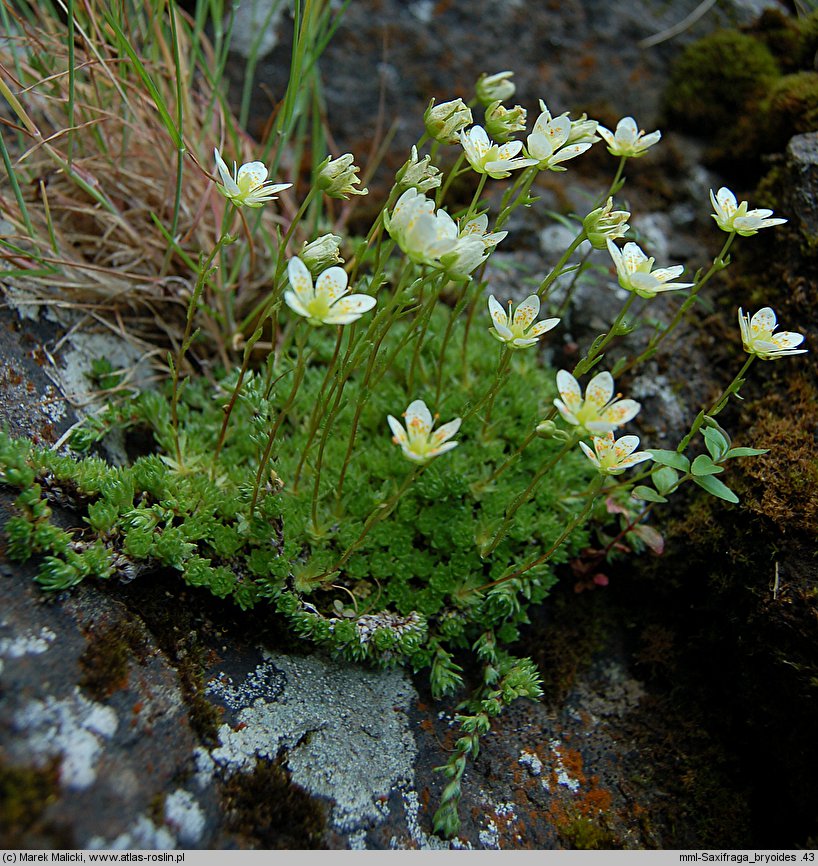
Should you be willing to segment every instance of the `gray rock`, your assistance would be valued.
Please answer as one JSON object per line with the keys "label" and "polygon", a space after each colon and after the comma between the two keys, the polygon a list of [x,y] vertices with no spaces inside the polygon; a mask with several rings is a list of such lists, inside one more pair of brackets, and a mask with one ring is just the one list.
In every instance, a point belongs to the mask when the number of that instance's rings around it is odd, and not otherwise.
{"label": "gray rock", "polygon": [[788,144],[786,169],[790,180],[790,212],[797,222],[803,233],[812,241],[818,240],[818,132],[811,132],[794,136]]}

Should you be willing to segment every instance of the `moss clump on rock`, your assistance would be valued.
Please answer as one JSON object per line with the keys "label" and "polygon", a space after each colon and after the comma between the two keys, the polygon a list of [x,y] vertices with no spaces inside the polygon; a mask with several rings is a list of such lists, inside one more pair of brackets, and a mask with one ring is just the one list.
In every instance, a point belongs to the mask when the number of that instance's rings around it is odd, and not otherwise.
{"label": "moss clump on rock", "polygon": [[768,47],[753,37],[735,30],[721,30],[689,45],[674,64],[665,98],[665,108],[672,121],[685,130],[696,133],[708,130],[727,130],[734,118],[748,102],[758,99],[770,81],[780,74],[779,65]]}
{"label": "moss clump on rock", "polygon": [[711,140],[704,161],[730,171],[731,175],[757,174],[762,155],[783,150],[791,136],[818,128],[818,74],[814,68],[818,39],[818,13],[797,20],[778,13],[768,13],[749,31],[721,30],[689,45],[674,64],[664,100],[667,123],[681,130]]}
{"label": "moss clump on rock", "polygon": [[763,106],[770,149],[778,150],[783,148],[793,135],[818,130],[818,72],[810,71],[803,71],[780,77],[772,84],[769,95]]}

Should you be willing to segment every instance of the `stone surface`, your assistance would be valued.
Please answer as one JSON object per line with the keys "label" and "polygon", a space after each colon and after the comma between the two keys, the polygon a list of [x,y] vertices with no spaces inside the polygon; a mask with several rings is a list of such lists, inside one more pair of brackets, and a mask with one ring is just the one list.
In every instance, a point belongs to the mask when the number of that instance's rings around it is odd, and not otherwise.
{"label": "stone surface", "polygon": [[[384,131],[396,119],[393,171],[405,160],[403,155],[422,132],[422,114],[433,96],[439,103],[460,96],[470,100],[477,76],[508,69],[514,71],[517,90],[513,100],[536,112],[538,99],[544,99],[554,113],[583,110],[612,124],[622,115],[633,114],[644,127],[655,125],[670,60],[689,42],[725,25],[753,20],[763,8],[781,5],[765,0],[718,4],[673,38],[646,49],[639,42],[680,23],[701,4],[694,0],[670,3],[640,2],[613,4],[596,0],[572,0],[560,3],[493,2],[486,0],[431,2],[427,0],[372,0],[351,3],[321,62],[329,124],[340,151],[350,150],[362,159],[369,152],[378,122],[379,105],[388,106],[388,116],[382,118]],[[278,46],[257,66],[258,106],[283,97],[292,36],[289,16],[275,25]],[[243,84],[243,60],[232,69],[235,87]]]}
{"label": "stone surface", "polygon": [[818,131],[794,136],[787,147],[787,161],[786,168],[790,181],[789,187],[791,191],[790,200],[793,214],[806,237],[814,243],[818,238]]}

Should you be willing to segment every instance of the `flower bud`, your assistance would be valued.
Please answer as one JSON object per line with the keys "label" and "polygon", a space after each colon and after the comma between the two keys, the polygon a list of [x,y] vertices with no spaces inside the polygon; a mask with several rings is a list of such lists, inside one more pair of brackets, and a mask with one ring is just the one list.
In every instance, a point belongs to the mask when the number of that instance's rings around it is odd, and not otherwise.
{"label": "flower bud", "polygon": [[517,133],[525,130],[527,112],[522,106],[517,105],[510,109],[505,108],[497,99],[487,107],[485,113],[485,128],[491,139],[501,144],[506,142]]}
{"label": "flower bud", "polygon": [[588,240],[595,249],[606,249],[608,240],[624,237],[629,229],[627,221],[630,217],[630,213],[626,211],[612,211],[613,202],[610,196],[605,205],[592,211],[583,219],[583,226]]}
{"label": "flower bud", "polygon": [[489,105],[496,100],[503,101],[511,98],[515,92],[515,85],[511,79],[514,73],[510,71],[504,71],[490,75],[482,74],[475,85],[475,92],[479,101],[485,105]]}
{"label": "flower bud", "polygon": [[417,148],[413,145],[410,158],[398,171],[396,175],[396,184],[401,190],[411,188],[415,189],[422,193],[441,185],[441,174],[438,168],[430,164],[431,157],[428,155],[419,160]]}
{"label": "flower bud", "polygon": [[592,144],[600,140],[600,136],[596,135],[599,124],[598,121],[589,119],[584,112],[581,117],[576,120],[571,120],[571,129],[565,145],[584,143],[588,143]]}
{"label": "flower bud", "polygon": [[535,431],[538,437],[546,439],[552,438],[557,430],[557,426],[553,420],[543,420],[536,426]]}
{"label": "flower bud", "polygon": [[357,190],[353,187],[360,182],[357,173],[361,170],[353,164],[354,158],[352,154],[348,153],[334,160],[329,157],[319,166],[316,183],[319,189],[324,190],[329,197],[347,199],[349,195],[367,195],[368,189]]}
{"label": "flower bud", "polygon": [[458,143],[460,131],[473,123],[472,111],[459,97],[458,99],[436,105],[433,98],[424,115],[424,121],[427,134],[433,139],[441,143],[448,144]]}
{"label": "flower bud", "polygon": [[298,256],[311,272],[316,276],[325,269],[344,261],[339,252],[342,238],[331,233],[323,235],[312,241],[304,244]]}

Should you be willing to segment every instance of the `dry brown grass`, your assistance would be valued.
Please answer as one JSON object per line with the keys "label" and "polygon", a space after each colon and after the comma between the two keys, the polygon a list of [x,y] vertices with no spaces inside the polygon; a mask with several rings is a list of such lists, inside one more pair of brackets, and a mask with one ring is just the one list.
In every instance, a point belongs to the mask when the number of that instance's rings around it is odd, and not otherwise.
{"label": "dry brown grass", "polygon": [[[0,111],[3,136],[10,152],[23,203],[22,208],[9,179],[0,184],[0,215],[9,225],[0,254],[13,274],[12,282],[50,303],[87,308],[112,322],[127,317],[127,331],[136,337],[174,346],[183,330],[186,307],[197,275],[199,253],[211,250],[221,232],[226,208],[209,172],[214,146],[239,163],[259,158],[259,147],[240,131],[221,94],[213,90],[199,68],[202,58],[217,63],[211,45],[199,38],[197,53],[191,46],[192,21],[176,10],[181,80],[184,158],[174,246],[168,240],[176,208],[177,150],[153,98],[105,17],[103,0],[78,1],[75,9],[74,76],[71,80],[67,25],[49,13],[40,13],[35,21],[27,19],[11,0],[2,0],[11,25],[9,36],[0,42],[0,77],[19,105],[5,103]],[[208,312],[197,321],[225,361],[228,355],[230,331],[270,286],[274,269],[276,223],[287,224],[294,210],[286,192],[275,205],[249,214],[256,245],[236,244],[226,249],[203,300]],[[146,3],[126,33],[172,117],[176,118],[177,66],[167,18],[153,17]],[[243,235],[249,227],[237,216],[230,233]]]}

